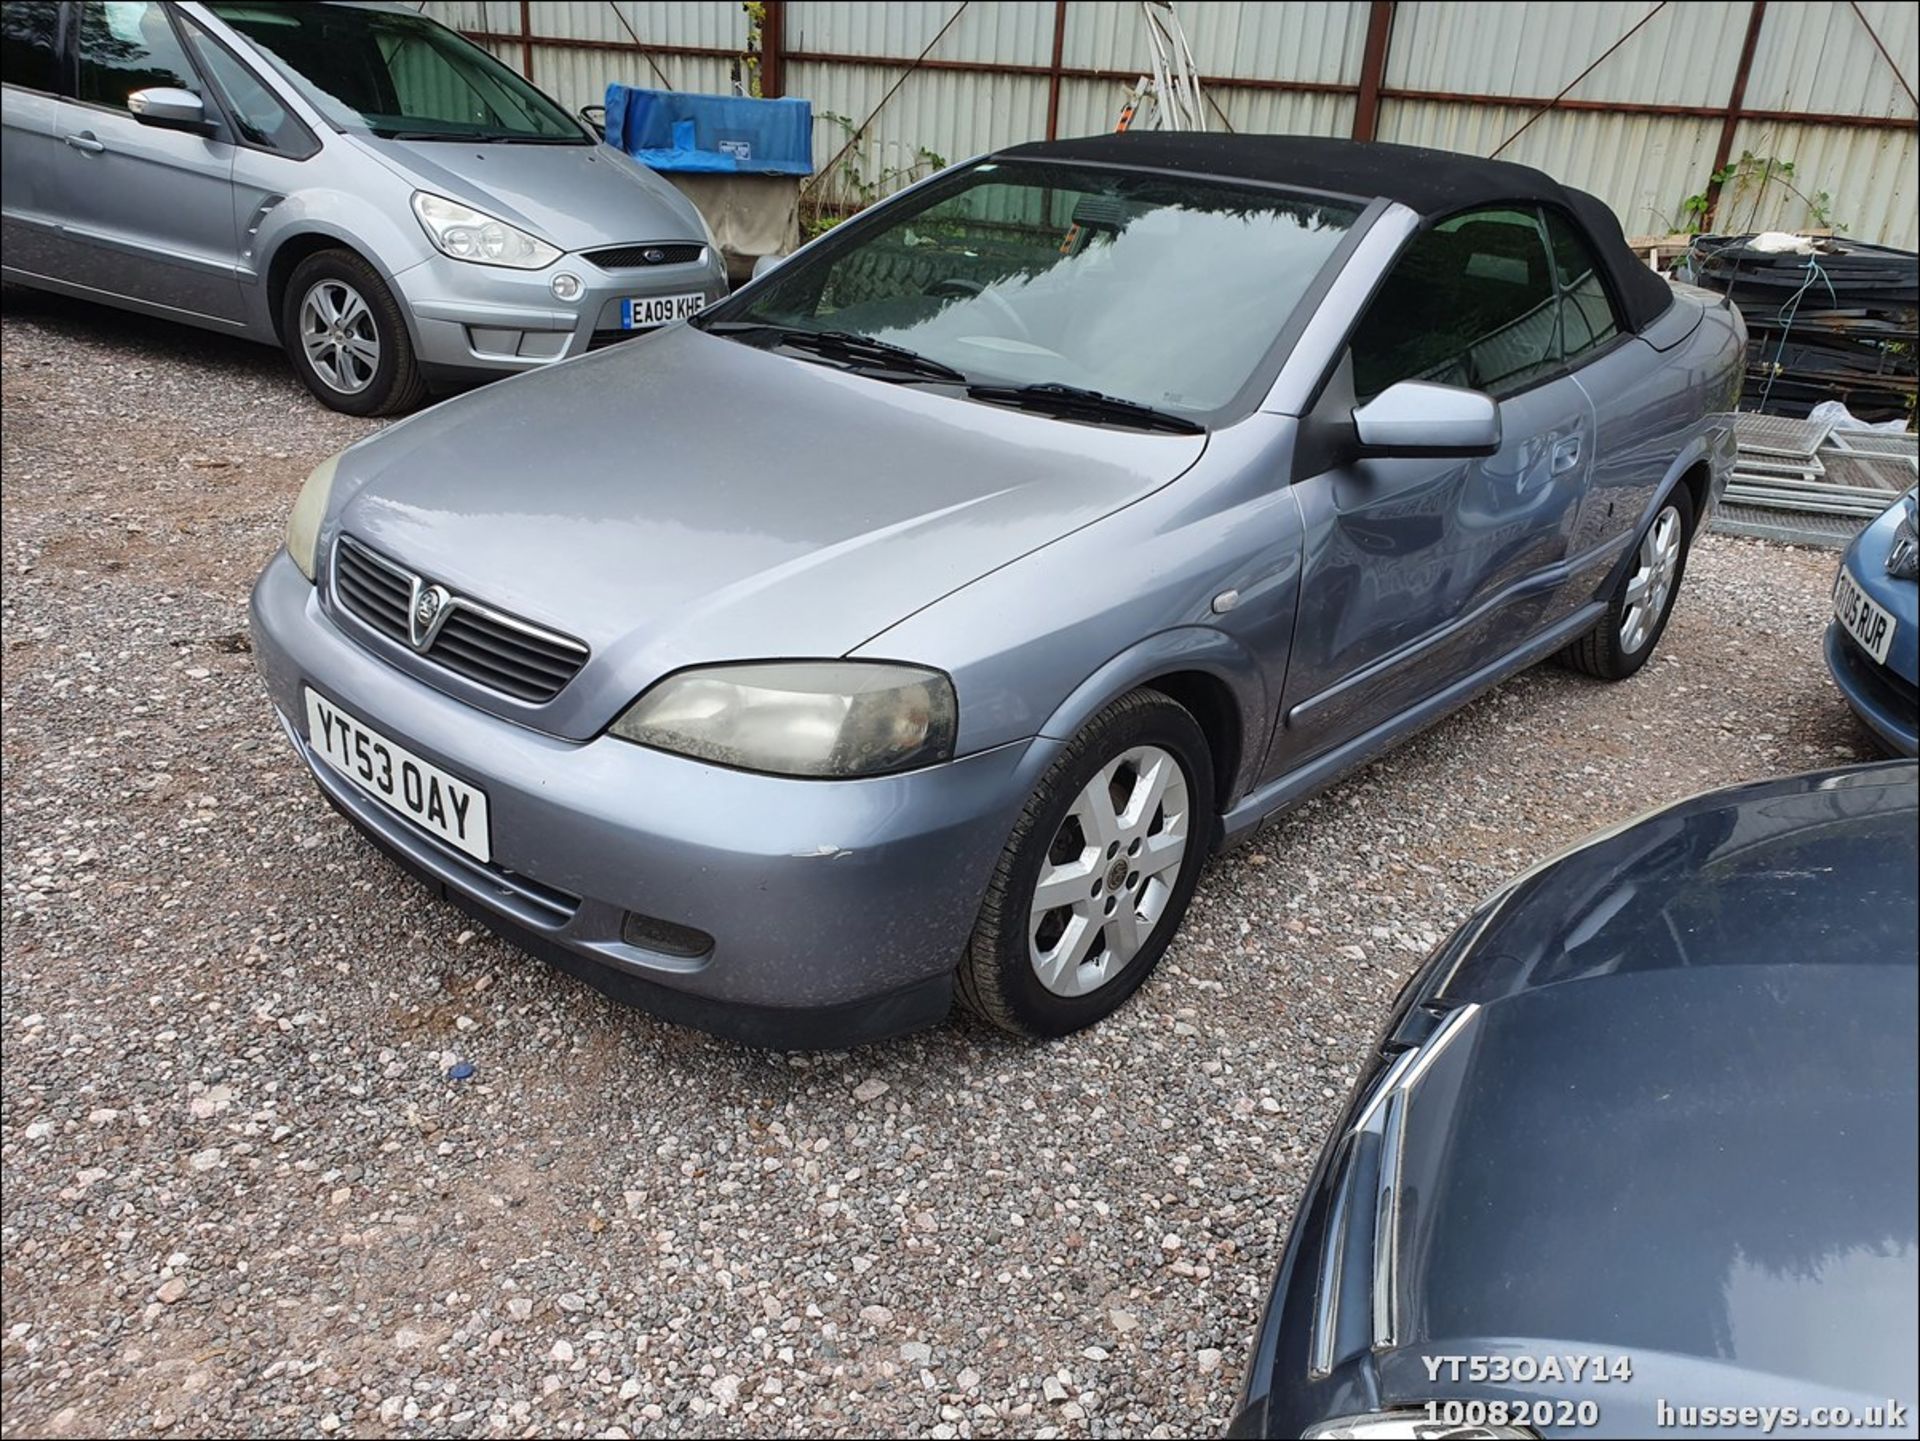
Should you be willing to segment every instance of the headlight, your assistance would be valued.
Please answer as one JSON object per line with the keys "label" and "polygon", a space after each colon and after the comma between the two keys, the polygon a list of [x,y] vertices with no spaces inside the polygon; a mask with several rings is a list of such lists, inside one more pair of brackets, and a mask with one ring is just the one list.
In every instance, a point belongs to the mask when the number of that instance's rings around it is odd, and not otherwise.
{"label": "headlight", "polygon": [[561,256],[561,250],[515,227],[455,201],[426,192],[414,192],[411,203],[414,213],[436,247],[451,258],[482,264],[532,270],[546,267]]}
{"label": "headlight", "polygon": [[612,725],[613,734],[636,743],[742,769],[803,777],[851,777],[881,774],[947,760],[953,753],[957,709],[950,681],[938,671],[886,663],[837,661],[754,663],[687,670],[668,677],[644,694]]}
{"label": "headlight", "polygon": [[339,458],[337,453],[316,465],[304,483],[289,519],[285,544],[290,557],[310,582],[314,580],[317,572],[317,547],[320,528],[327,513],[334,476]]}
{"label": "headlight", "polygon": [[1523,1427],[1509,1425],[1454,1423],[1429,1418],[1425,1409],[1374,1413],[1338,1418],[1307,1427],[1304,1434],[1308,1441],[1502,1441],[1506,1438],[1534,1441],[1538,1433]]}

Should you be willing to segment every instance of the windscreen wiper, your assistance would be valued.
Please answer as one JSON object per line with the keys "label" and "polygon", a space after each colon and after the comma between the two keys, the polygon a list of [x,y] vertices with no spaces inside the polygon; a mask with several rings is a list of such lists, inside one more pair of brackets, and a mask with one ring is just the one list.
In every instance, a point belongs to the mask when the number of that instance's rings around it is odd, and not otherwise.
{"label": "windscreen wiper", "polygon": [[576,139],[560,136],[543,136],[523,135],[507,132],[456,132],[376,129],[372,132],[379,138],[404,141],[441,142],[485,144],[508,144],[565,145],[590,143],[584,135]]}
{"label": "windscreen wiper", "polygon": [[711,333],[749,338],[759,334],[775,344],[812,352],[856,369],[893,372],[960,384],[968,383],[964,372],[901,345],[840,330],[821,330],[772,322],[742,321],[717,321],[699,327]]}
{"label": "windscreen wiper", "polygon": [[1205,427],[1185,417],[1094,390],[1053,382],[1024,385],[974,384],[966,392],[972,399],[1073,419],[1124,425],[1142,429],[1184,434],[1203,434]]}

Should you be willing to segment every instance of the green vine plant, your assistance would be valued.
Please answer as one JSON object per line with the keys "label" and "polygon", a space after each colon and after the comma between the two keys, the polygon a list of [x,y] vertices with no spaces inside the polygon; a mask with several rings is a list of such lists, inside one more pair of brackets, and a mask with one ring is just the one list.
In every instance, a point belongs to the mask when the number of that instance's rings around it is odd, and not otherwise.
{"label": "green vine plant", "polygon": [[[872,137],[864,137],[857,143],[847,144],[857,134],[857,123],[847,115],[819,109],[814,114],[838,128],[844,149],[831,175],[818,178],[808,196],[808,213],[802,216],[802,231],[809,240],[906,184],[947,166],[947,158],[923,145],[916,146],[912,158],[902,165],[877,164],[868,152]],[[829,200],[829,191],[838,198]]]}
{"label": "green vine plant", "polygon": [[743,93],[752,98],[764,98],[762,83],[762,61],[767,13],[767,6],[759,0],[743,0],[741,7],[747,19],[747,42],[745,51],[739,61],[739,68],[745,76],[739,77]]}
{"label": "green vine plant", "polygon": [[1710,174],[1708,188],[1684,198],[1678,207],[1675,231],[1689,235],[1699,234],[1706,223],[1712,191],[1719,189],[1719,217],[1729,219],[1737,214],[1744,198],[1754,207],[1768,185],[1779,184],[1807,206],[1807,227],[1816,229],[1845,230],[1844,224],[1833,219],[1831,194],[1824,190],[1803,191],[1793,183],[1795,164],[1791,159],[1745,151],[1735,160]]}

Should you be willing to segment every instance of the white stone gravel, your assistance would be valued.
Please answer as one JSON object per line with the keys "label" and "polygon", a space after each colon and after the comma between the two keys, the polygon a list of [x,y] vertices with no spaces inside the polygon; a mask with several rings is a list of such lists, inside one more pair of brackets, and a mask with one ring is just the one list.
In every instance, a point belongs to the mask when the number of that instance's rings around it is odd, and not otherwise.
{"label": "white stone gravel", "polygon": [[369,428],[315,407],[270,351],[108,312],[9,292],[4,330],[4,828],[0,1134],[0,1380],[9,1435],[1185,1435],[1217,1431],[1231,1410],[1260,1302],[1311,1161],[1397,986],[1431,944],[1502,878],[1590,832],[1684,792],[1868,754],[1818,659],[1834,556],[1711,537],[1701,544],[1657,663],[1617,688],[1546,668],[1519,679],[1308,806],[1213,868],[1160,975],[1111,1022],[1062,1044],[1022,1045],[966,1023],[845,1056],[750,1052],[625,1011],[470,927],[364,845],[319,801],[279,735],[245,653],[244,597],[309,466]]}

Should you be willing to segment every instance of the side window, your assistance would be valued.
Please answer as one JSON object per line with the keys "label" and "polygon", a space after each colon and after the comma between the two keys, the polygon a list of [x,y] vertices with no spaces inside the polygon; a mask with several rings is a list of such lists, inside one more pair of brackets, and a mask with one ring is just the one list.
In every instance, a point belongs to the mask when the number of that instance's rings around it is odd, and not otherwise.
{"label": "side window", "polygon": [[0,82],[31,90],[55,93],[59,90],[59,63],[57,49],[57,34],[60,7],[56,0],[12,0],[0,7]]}
{"label": "side window", "polygon": [[247,142],[303,159],[317,152],[318,146],[314,136],[257,75],[191,19],[183,16],[183,23],[199,61],[225,97],[239,131]]}
{"label": "side window", "polygon": [[1394,266],[1357,328],[1351,344],[1355,390],[1363,402],[1401,380],[1417,379],[1481,390],[1497,396],[1518,390],[1561,366],[1555,282],[1537,214],[1529,209],[1490,208],[1456,215],[1418,236]]}
{"label": "side window", "polygon": [[1567,218],[1550,209],[1544,213],[1558,282],[1562,294],[1561,315],[1564,357],[1571,361],[1610,342],[1621,331],[1612,303],[1586,239]]}
{"label": "side window", "polygon": [[77,98],[82,101],[125,110],[128,96],[139,89],[171,86],[200,94],[201,85],[162,5],[148,0],[88,0],[74,10],[78,41]]}

